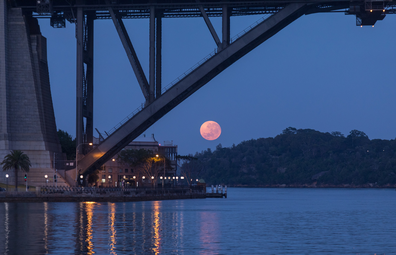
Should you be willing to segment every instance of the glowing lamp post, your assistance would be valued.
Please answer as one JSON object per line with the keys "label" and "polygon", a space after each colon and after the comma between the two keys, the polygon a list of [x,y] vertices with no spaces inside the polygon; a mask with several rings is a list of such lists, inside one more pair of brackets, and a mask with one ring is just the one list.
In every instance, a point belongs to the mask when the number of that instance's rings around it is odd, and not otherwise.
{"label": "glowing lamp post", "polygon": [[79,144],[76,148],[76,171],[75,180],[77,184],[78,182],[77,183],[78,179],[77,181],[78,172],[78,153],[79,155],[78,151],[79,152],[78,148],[82,145],[89,144],[87,145],[91,146],[94,144],[92,143],[83,143]]}
{"label": "glowing lamp post", "polygon": [[[165,164],[166,166],[165,156],[163,160],[164,160],[164,178],[165,176]],[[161,177],[162,181],[162,188],[164,188],[164,179],[166,178],[162,179]],[[158,158],[159,156],[157,153],[156,157]]]}
{"label": "glowing lamp post", "polygon": [[110,175],[108,175],[109,182],[109,186],[110,188],[110,184],[112,176]]}
{"label": "glowing lamp post", "polygon": [[47,186],[48,184],[48,175],[44,175],[46,183]]}
{"label": "glowing lamp post", "polygon": [[4,176],[6,177],[7,187],[7,192],[8,190],[8,179],[9,175],[7,174]]}
{"label": "glowing lamp post", "polygon": [[[136,187],[138,187],[138,181],[136,179]],[[136,176],[133,176],[134,181],[136,178]]]}

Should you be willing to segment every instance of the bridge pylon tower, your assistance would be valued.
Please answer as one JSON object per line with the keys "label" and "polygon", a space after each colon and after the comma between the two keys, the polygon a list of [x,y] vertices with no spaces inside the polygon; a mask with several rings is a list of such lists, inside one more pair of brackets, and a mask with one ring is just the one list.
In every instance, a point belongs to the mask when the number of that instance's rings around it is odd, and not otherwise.
{"label": "bridge pylon tower", "polygon": [[[62,154],[57,132],[51,95],[47,58],[47,45],[46,38],[41,34],[37,19],[29,12],[25,12],[22,8],[11,8],[10,1],[0,0],[0,163],[11,150],[21,150],[29,156],[32,165],[28,175],[29,185],[40,186],[45,184],[44,173],[52,177],[54,173],[55,158],[61,158]],[[12,184],[15,178],[13,172],[9,172],[9,180]],[[0,182],[6,183],[5,174],[0,174]],[[23,183],[23,175],[19,174],[19,183]]]}

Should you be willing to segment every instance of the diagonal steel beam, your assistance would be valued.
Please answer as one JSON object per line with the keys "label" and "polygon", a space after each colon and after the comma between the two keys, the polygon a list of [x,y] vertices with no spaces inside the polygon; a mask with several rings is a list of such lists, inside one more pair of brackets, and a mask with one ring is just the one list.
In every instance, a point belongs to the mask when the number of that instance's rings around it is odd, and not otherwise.
{"label": "diagonal steel beam", "polygon": [[262,22],[198,67],[168,90],[162,96],[146,107],[126,122],[97,147],[90,152],[82,159],[77,163],[82,170],[84,175],[91,173],[108,161],[122,149],[157,121],[220,73],[228,67],[265,41],[308,11],[310,7],[306,4],[300,3],[292,3],[287,6],[277,13]]}
{"label": "diagonal steel beam", "polygon": [[204,9],[202,4],[201,4],[199,0],[197,0],[195,1],[199,4],[198,6],[200,10],[206,24],[213,38],[214,39],[217,46],[220,46],[221,43],[219,38],[209,18]]}
{"label": "diagonal steel beam", "polygon": [[[116,14],[113,9],[109,6],[109,11],[112,19],[117,31],[130,63],[132,67],[141,89],[147,103],[149,100],[150,95],[149,90],[149,85],[138,58],[131,41],[126,30],[123,22],[121,18],[116,17]],[[110,2],[107,0],[107,5]]]}

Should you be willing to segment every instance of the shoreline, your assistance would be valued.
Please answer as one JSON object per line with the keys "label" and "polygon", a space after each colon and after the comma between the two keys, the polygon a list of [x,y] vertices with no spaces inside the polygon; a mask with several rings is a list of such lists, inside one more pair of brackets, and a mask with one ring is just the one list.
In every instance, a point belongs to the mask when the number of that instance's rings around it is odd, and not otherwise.
{"label": "shoreline", "polygon": [[21,195],[17,196],[10,196],[0,197],[0,202],[131,202],[150,201],[167,200],[190,199],[202,199],[206,198],[206,194],[191,194],[189,195],[176,195],[154,196],[63,196],[59,195],[43,196],[25,196]]}
{"label": "shoreline", "polygon": [[227,185],[227,187],[238,188],[348,188],[353,189],[358,188],[379,189],[394,189],[396,188],[396,184],[379,185],[373,184],[358,185],[348,184],[335,185],[323,184],[318,185],[316,184],[288,184],[290,185],[284,184],[278,184],[274,185]]}
{"label": "shoreline", "polygon": [[34,192],[29,191],[27,192],[0,192],[0,202],[127,202],[144,201],[165,200],[188,199],[199,199],[206,198],[206,192],[202,190],[185,189],[181,188],[177,189],[131,189],[109,188],[98,189],[94,188],[81,188],[49,187],[38,189]]}

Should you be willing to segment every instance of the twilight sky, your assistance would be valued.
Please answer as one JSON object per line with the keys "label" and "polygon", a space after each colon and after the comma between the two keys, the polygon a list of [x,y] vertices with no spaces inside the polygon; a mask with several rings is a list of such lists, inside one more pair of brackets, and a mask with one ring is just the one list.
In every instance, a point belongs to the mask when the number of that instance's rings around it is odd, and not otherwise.
{"label": "twilight sky", "polygon": [[[252,51],[223,72],[161,119],[145,132],[146,136],[154,134],[157,141],[173,140],[182,155],[199,152],[208,148],[214,149],[220,142],[224,148],[245,140],[277,136],[286,127],[309,128],[324,132],[339,131],[347,136],[352,129],[357,129],[366,133],[370,139],[395,139],[396,135],[396,89],[394,76],[396,49],[396,15],[387,15],[384,20],[376,23],[375,27],[356,27],[354,16],[337,13],[325,13],[303,16]],[[101,132],[109,130],[144,102],[144,98],[111,20],[96,20],[95,24],[94,125]],[[47,37],[49,70],[57,127],[75,136],[76,45],[74,24],[67,23],[66,29],[55,29],[49,26],[49,19],[40,20],[42,34]],[[202,18],[163,19],[163,87],[168,84],[215,49],[215,44]],[[123,20],[148,78],[148,20]],[[218,140],[208,141],[200,136],[200,126],[209,119],[218,122],[223,130]],[[231,38],[263,16],[231,17]],[[211,18],[220,37],[221,35],[221,18]]]}

